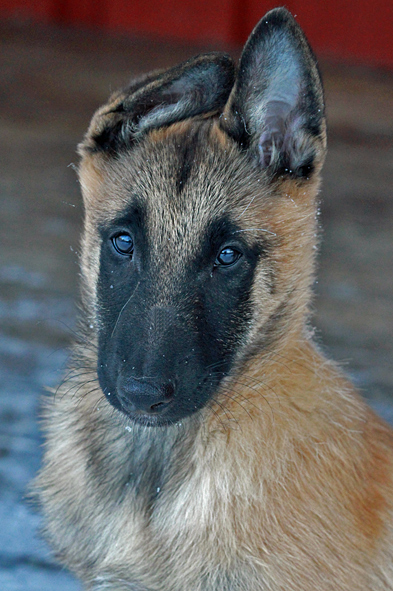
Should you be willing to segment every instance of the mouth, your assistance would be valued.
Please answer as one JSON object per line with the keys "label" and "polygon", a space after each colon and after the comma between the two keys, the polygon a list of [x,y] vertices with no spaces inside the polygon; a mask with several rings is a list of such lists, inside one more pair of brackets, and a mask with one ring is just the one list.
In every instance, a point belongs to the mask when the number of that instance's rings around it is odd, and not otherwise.
{"label": "mouth", "polygon": [[169,379],[158,379],[131,377],[129,375],[120,373],[112,379],[103,372],[100,365],[98,375],[101,388],[108,403],[118,411],[129,423],[143,427],[164,428],[177,425],[187,418],[197,413],[204,407],[214,391],[217,387],[216,381],[211,379],[210,374],[206,375],[194,384],[183,384],[176,376]]}
{"label": "mouth", "polygon": [[132,424],[144,427],[159,428],[180,427],[184,421],[198,413],[203,408],[194,404],[191,410],[189,405],[184,406],[184,401],[177,399],[172,399],[165,403],[160,403],[153,405],[147,410],[135,407],[135,405],[127,399],[122,399],[121,396],[112,396],[107,399],[110,404],[128,420],[128,424],[132,429]]}
{"label": "mouth", "polygon": [[[132,412],[121,409],[119,410],[128,420],[134,424],[145,427],[156,427],[165,428],[176,425],[181,426],[182,419],[176,419],[167,417],[160,415],[154,415],[145,413],[137,412]],[[132,430],[132,425],[125,428],[130,431]]]}

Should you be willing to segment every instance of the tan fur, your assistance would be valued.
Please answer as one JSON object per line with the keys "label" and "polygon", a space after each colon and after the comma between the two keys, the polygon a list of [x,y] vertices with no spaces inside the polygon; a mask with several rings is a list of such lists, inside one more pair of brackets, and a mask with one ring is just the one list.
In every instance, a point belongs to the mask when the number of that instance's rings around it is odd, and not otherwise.
{"label": "tan fur", "polygon": [[[310,180],[284,178],[270,183],[266,171],[257,171],[223,131],[215,114],[197,117],[149,132],[136,149],[116,156],[86,150],[107,106],[96,116],[81,151],[80,177],[86,210],[82,255],[83,295],[90,328],[86,340],[76,347],[75,357],[86,374],[82,380],[76,364],[52,401],[48,401],[45,420],[47,439],[44,466],[36,484],[46,518],[47,535],[61,561],[81,577],[87,589],[121,591],[386,591],[393,588],[393,432],[368,408],[333,362],[326,360],[313,342],[308,322],[317,235],[317,196],[325,150],[325,131],[316,142],[316,169]],[[151,429],[137,426],[109,406],[96,382],[97,290],[101,244],[97,226],[121,212],[129,199],[129,187],[146,199],[153,244],[162,259],[159,305],[170,301],[174,281],[197,251],[206,222],[218,212],[229,210],[252,242],[263,232],[271,242],[271,256],[258,264],[251,295],[255,311],[247,337],[238,352],[237,370],[224,380],[214,401],[200,412],[197,419],[164,428],[163,443],[183,433],[187,454],[151,504],[146,506],[124,480],[121,491],[113,491],[110,479],[95,470],[106,455],[113,457],[114,474],[120,473],[134,437],[144,429],[147,440]],[[177,145],[184,143],[196,127],[203,133],[204,146],[181,201],[174,199],[174,170],[170,166]],[[268,291],[271,274],[276,278],[274,290]]]}

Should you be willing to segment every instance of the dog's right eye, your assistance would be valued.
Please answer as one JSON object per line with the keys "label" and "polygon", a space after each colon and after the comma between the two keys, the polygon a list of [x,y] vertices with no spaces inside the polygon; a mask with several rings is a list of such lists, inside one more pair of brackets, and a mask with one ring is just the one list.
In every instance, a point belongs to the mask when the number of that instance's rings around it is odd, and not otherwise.
{"label": "dog's right eye", "polygon": [[231,247],[226,247],[219,253],[217,257],[215,262],[215,266],[219,266],[228,267],[233,265],[239,260],[242,255],[242,253]]}
{"label": "dog's right eye", "polygon": [[133,253],[134,247],[133,238],[127,233],[122,233],[112,238],[112,243],[115,250],[120,254],[125,256],[129,256]]}

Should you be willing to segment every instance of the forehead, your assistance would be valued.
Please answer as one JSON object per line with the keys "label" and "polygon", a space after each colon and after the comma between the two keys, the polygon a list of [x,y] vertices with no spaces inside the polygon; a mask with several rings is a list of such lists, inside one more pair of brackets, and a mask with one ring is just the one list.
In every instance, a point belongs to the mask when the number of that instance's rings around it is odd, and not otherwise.
{"label": "forehead", "polygon": [[[144,226],[145,231],[155,244],[170,240],[175,244],[182,238],[183,247],[185,242],[196,245],[210,227],[218,228],[224,219],[231,227],[244,228],[255,222],[255,206],[261,207],[269,202],[269,188],[263,172],[258,175],[249,159],[225,136],[211,120],[185,122],[152,132],[138,145],[101,165],[99,169],[99,180],[91,200],[87,200],[87,214],[92,213],[100,226],[107,226],[117,222],[125,223],[130,218],[138,219]],[[243,237],[249,241],[253,238],[251,234]]]}

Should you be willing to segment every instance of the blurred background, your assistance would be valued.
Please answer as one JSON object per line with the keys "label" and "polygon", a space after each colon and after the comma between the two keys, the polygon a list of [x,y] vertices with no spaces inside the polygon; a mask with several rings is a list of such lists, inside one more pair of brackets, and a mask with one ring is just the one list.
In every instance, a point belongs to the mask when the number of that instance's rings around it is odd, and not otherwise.
{"label": "blurred background", "polygon": [[[77,313],[78,249],[83,210],[75,173],[76,149],[94,110],[107,99],[109,93],[143,71],[170,66],[201,51],[227,50],[236,58],[253,25],[276,3],[252,0],[0,0],[0,495],[0,590],[5,591],[77,591],[81,586],[56,564],[39,534],[40,516],[26,499],[26,486],[39,468],[42,442],[38,427],[39,399],[46,386],[56,386],[64,369]],[[296,0],[285,3],[302,25],[319,58],[325,83],[329,134],[329,148],[321,197],[322,240],[319,272],[315,287],[315,336],[329,355],[341,364],[377,412],[393,425],[393,4],[384,0]]]}

